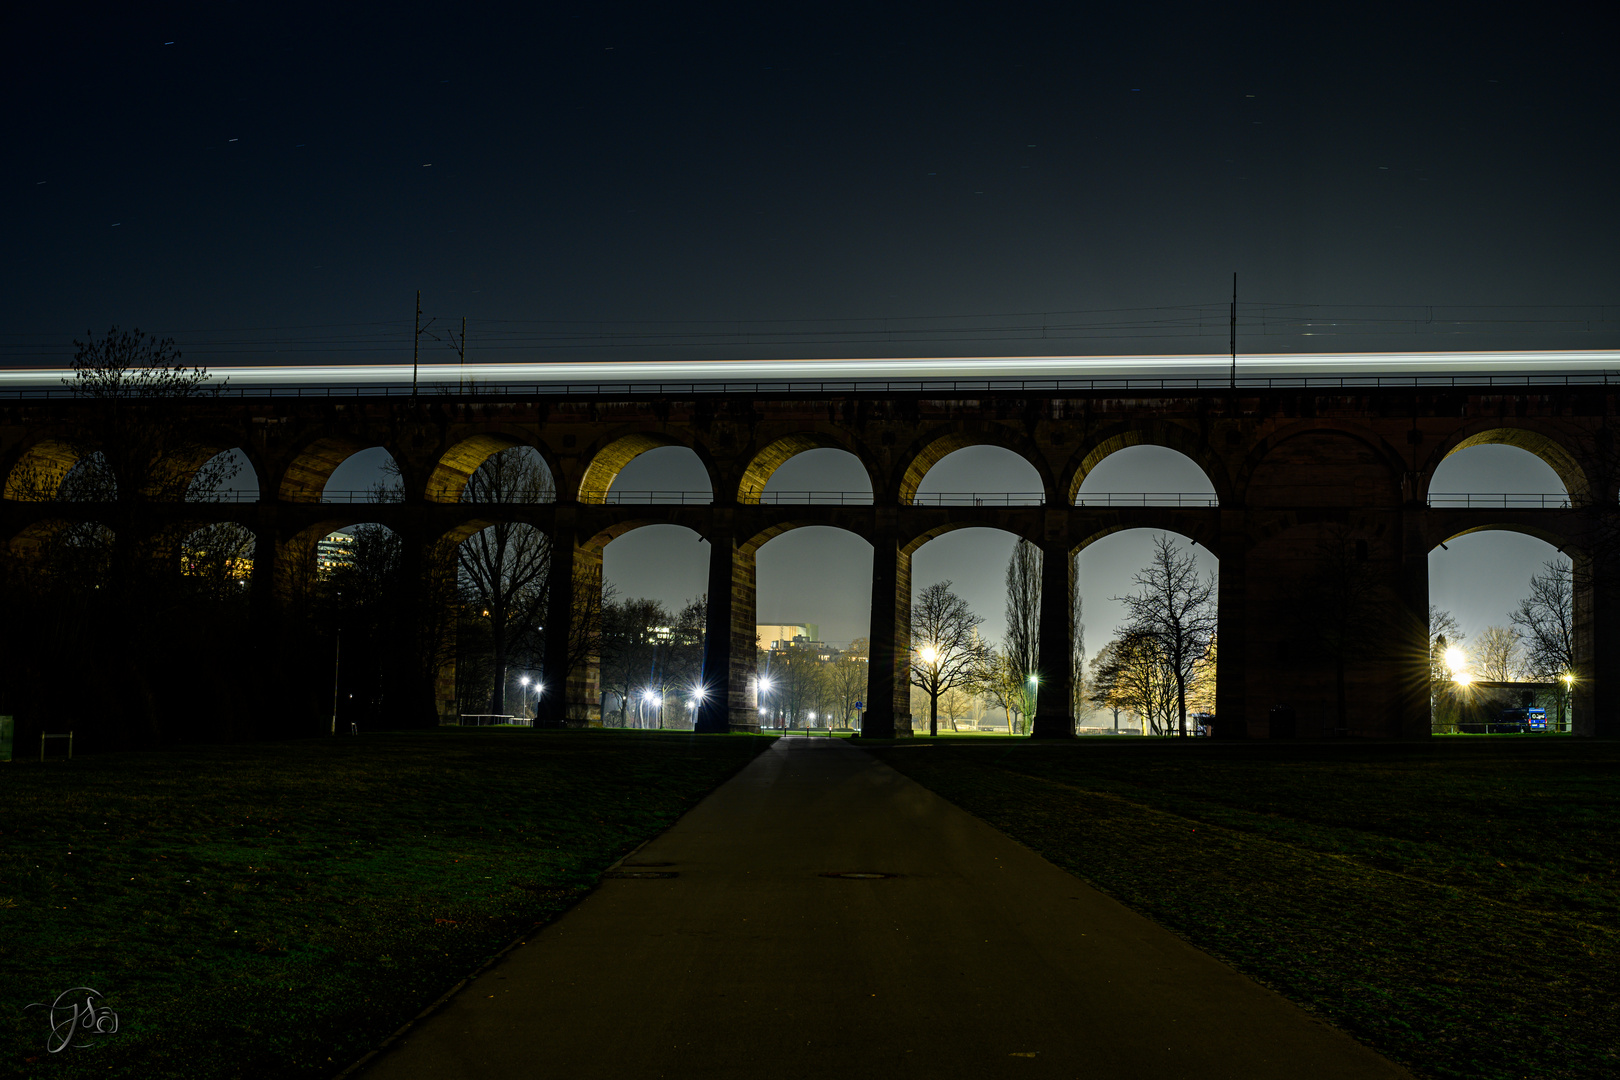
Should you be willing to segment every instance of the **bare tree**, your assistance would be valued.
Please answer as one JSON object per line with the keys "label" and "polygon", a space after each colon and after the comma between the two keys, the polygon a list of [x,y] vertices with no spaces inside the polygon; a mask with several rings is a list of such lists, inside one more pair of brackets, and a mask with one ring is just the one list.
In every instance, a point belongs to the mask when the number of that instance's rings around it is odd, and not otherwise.
{"label": "bare tree", "polygon": [[[63,714],[66,686],[79,686],[96,707],[72,718],[87,746],[118,747],[158,744],[179,736],[206,737],[227,729],[217,708],[207,728],[190,720],[220,684],[241,683],[227,641],[236,644],[246,635],[245,607],[232,592],[210,590],[186,574],[183,544],[199,525],[171,512],[171,504],[210,500],[237,469],[236,459],[205,442],[187,407],[191,400],[217,395],[223,384],[211,382],[204,369],[185,366],[172,341],[114,328],[101,337],[76,342],[71,375],[64,380],[76,399],[77,430],[52,459],[19,465],[5,479],[8,500],[101,503],[91,514],[81,510],[62,516],[80,520],[40,539],[34,553],[9,581],[2,606],[12,628],[5,642],[6,667],[23,671],[43,689],[23,693],[25,715]],[[93,674],[84,673],[82,660],[58,660],[70,656],[98,656]]]}
{"label": "bare tree", "polygon": [[1521,634],[1525,645],[1525,662],[1532,674],[1541,679],[1556,679],[1574,669],[1574,639],[1571,566],[1560,560],[1551,560],[1544,564],[1543,572],[1532,576],[1529,595],[1510,616],[1512,624]]}
{"label": "bare tree", "polygon": [[912,643],[918,654],[911,665],[912,683],[929,695],[930,735],[937,736],[938,700],[941,694],[955,688],[978,685],[985,677],[990,655],[975,632],[984,619],[971,611],[965,601],[950,590],[950,580],[927,586],[913,603],[910,630]]}
{"label": "bare tree", "polygon": [[824,667],[813,650],[790,647],[772,652],[771,676],[773,684],[772,696],[786,728],[810,726],[810,714],[825,711],[829,695],[825,677]]}
{"label": "bare tree", "polygon": [[828,691],[834,714],[841,724],[848,725],[858,706],[865,702],[868,693],[869,659],[869,643],[867,638],[858,638],[830,664],[828,671]]}
{"label": "bare tree", "polygon": [[1032,717],[1035,710],[1035,686],[1027,680],[1036,672],[1039,655],[1039,636],[1042,577],[1042,554],[1035,544],[1021,537],[1015,545],[1005,571],[1006,593],[1006,630],[1002,655],[1018,677],[1007,681],[1009,690],[1021,696],[1014,706],[1021,717]]}
{"label": "bare tree", "polygon": [[1005,653],[991,648],[988,652],[983,673],[975,688],[990,705],[1002,709],[1007,717],[1009,734],[1020,734],[1027,725],[1028,716],[1024,711],[1029,702],[1027,679],[1020,667]]}
{"label": "bare tree", "polygon": [[672,619],[659,601],[642,598],[603,605],[599,663],[601,691],[617,697],[620,728],[629,726],[629,707],[636,697],[650,689],[662,696],[665,686],[661,671],[657,628],[670,625]]}
{"label": "bare tree", "polygon": [[[507,670],[512,648],[526,641],[532,646],[546,605],[552,549],[550,537],[528,524],[502,519],[462,541],[456,555],[462,589],[490,622],[490,641],[493,669],[489,712],[506,715]],[[510,448],[493,454],[470,476],[461,500],[483,504],[527,504],[552,501],[554,495],[550,475],[538,457],[526,448]]]}
{"label": "bare tree", "polygon": [[1533,679],[1554,683],[1561,716],[1569,695],[1575,664],[1572,569],[1570,563],[1555,559],[1544,564],[1543,572],[1532,576],[1529,595],[1510,616],[1513,627],[1521,634],[1524,645],[1524,666]]}
{"label": "bare tree", "polygon": [[1163,734],[1170,730],[1182,701],[1174,671],[1161,641],[1153,635],[1127,631],[1111,642],[1099,653],[1092,680],[1092,700],[1102,707],[1128,710],[1136,714],[1143,723],[1144,733]]}
{"label": "bare tree", "polygon": [[1476,664],[1479,675],[1487,681],[1517,681],[1521,675],[1520,656],[1522,643],[1520,634],[1515,629],[1493,625],[1486,628],[1475,645]]}
{"label": "bare tree", "polygon": [[1454,730],[1458,717],[1458,700],[1447,654],[1453,650],[1463,651],[1466,637],[1456,619],[1451,613],[1431,604],[1429,608],[1429,630],[1431,718],[1439,731]]}
{"label": "bare tree", "polygon": [[1199,577],[1196,560],[1190,552],[1178,552],[1166,534],[1155,537],[1153,561],[1133,578],[1140,591],[1130,596],[1112,598],[1126,604],[1126,637],[1152,639],[1174,683],[1180,735],[1186,737],[1187,694],[1198,664],[1208,651],[1216,629],[1215,579]]}

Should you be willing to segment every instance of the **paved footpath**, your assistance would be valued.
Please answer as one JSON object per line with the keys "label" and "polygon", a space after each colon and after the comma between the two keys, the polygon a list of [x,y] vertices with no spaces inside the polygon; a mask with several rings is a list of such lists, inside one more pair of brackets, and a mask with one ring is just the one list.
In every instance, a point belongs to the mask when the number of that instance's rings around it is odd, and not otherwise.
{"label": "paved footpath", "polygon": [[[489,1078],[992,1078],[1315,1080],[1406,1077],[1410,1074],[1093,889],[856,748],[837,740],[781,739],[626,863],[622,872],[674,872],[674,878],[608,879],[589,898],[518,948],[372,1062],[366,1080]],[[823,877],[844,871],[894,874],[877,880]]]}

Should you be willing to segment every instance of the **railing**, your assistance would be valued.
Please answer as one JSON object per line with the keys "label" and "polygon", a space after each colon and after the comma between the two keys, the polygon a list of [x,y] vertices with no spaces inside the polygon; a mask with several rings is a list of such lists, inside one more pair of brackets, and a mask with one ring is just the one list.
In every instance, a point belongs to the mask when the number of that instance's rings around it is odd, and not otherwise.
{"label": "railing", "polygon": [[441,719],[440,726],[504,726],[533,727],[533,719],[501,714],[459,714],[459,724]]}
{"label": "railing", "polygon": [[712,492],[679,490],[625,491],[610,489],[605,495],[603,501],[608,505],[631,504],[692,505],[705,505],[712,504],[714,500]]}
{"label": "railing", "polygon": [[1146,492],[1142,493],[1124,493],[1082,494],[1076,500],[1077,506],[1128,507],[1217,507],[1219,503],[1216,495],[1201,493],[1180,493]]}
{"label": "railing", "polygon": [[324,503],[378,503],[382,504],[399,503],[404,501],[403,494],[395,491],[379,492],[373,489],[359,490],[329,490],[323,491],[320,501]]}
{"label": "railing", "polygon": [[872,492],[814,491],[765,491],[751,493],[758,503],[766,505],[871,505],[874,500]]}
{"label": "railing", "polygon": [[[1430,492],[1427,506],[1434,508],[1527,509],[1569,509],[1575,504],[1568,493],[1462,493]],[[1175,507],[1212,508],[1220,505],[1217,496],[1206,493],[1151,492],[1117,493],[1081,494],[1076,501],[1078,507]],[[1040,506],[1045,496],[1039,492],[985,493],[965,492],[944,492],[914,494],[911,506]],[[871,491],[780,491],[758,493],[758,502],[763,505],[815,505],[870,506],[875,501]],[[603,503],[610,505],[708,505],[714,502],[711,492],[686,490],[608,490]],[[391,492],[379,500],[376,490],[324,490],[320,503],[397,505],[405,501],[399,492]],[[197,503],[255,503],[261,501],[259,492],[230,490],[211,493],[206,497],[186,500]],[[473,503],[451,489],[441,489],[432,503]],[[552,505],[551,501],[538,504],[509,504],[514,505]]]}
{"label": "railing", "polygon": [[[1031,392],[1185,390],[1230,391],[1229,378],[1116,376],[1066,379],[945,379],[805,381],[739,381],[574,383],[526,382],[459,387],[453,383],[424,385],[414,390],[408,383],[337,387],[299,386],[227,387],[219,396],[227,398],[304,398],[405,397],[504,398],[534,396],[587,396],[740,393],[746,394]],[[1317,375],[1238,376],[1238,390],[1278,389],[1455,388],[1497,388],[1620,385],[1620,372],[1563,374],[1387,375]],[[71,399],[85,395],[67,387],[16,388],[0,392],[0,399]]]}
{"label": "railing", "polygon": [[1039,506],[1044,504],[1045,496],[1042,492],[993,493],[951,492],[919,493],[912,495],[911,504],[918,506]]}
{"label": "railing", "polygon": [[1430,492],[1427,504],[1432,508],[1485,508],[1508,509],[1569,509],[1572,504],[1570,496],[1566,493],[1448,493]]}

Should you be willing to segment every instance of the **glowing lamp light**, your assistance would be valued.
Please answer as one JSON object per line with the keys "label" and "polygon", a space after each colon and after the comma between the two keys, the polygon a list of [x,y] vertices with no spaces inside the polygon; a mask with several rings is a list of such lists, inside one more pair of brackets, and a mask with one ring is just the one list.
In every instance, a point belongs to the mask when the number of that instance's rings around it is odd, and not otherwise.
{"label": "glowing lamp light", "polygon": [[1029,685],[1038,685],[1039,679],[1037,674],[1031,674],[1028,679]]}
{"label": "glowing lamp light", "polygon": [[645,691],[643,696],[645,701],[650,704],[657,700],[657,695],[651,691]]}
{"label": "glowing lamp light", "polygon": [[1444,654],[1444,662],[1447,668],[1455,673],[1460,671],[1466,666],[1466,657],[1462,650],[1455,647],[1447,648]]}
{"label": "glowing lamp light", "polygon": [[762,677],[757,680],[757,687],[760,692],[768,692],[772,687],[772,681],[768,678]]}
{"label": "glowing lamp light", "polygon": [[1567,687],[1571,686],[1575,680],[1574,674],[1569,672],[1565,672],[1560,677]]}
{"label": "glowing lamp light", "polygon": [[931,644],[923,647],[920,651],[920,655],[924,662],[931,665],[937,660],[938,654],[936,650]]}
{"label": "glowing lamp light", "polygon": [[1463,671],[1456,671],[1453,675],[1453,680],[1457,685],[1466,687],[1472,683],[1473,679],[1473,674]]}

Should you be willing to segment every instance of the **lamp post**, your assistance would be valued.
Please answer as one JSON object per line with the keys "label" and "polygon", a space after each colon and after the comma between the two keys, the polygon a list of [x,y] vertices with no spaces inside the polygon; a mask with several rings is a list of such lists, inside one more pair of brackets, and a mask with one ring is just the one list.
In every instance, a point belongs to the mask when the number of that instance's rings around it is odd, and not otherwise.
{"label": "lamp post", "polygon": [[527,702],[526,697],[529,680],[528,676],[521,676],[519,681],[521,686],[520,709],[520,720],[526,712],[527,708]]}
{"label": "lamp post", "polygon": [[1037,703],[1039,679],[1038,674],[1033,673],[1028,676],[1027,683],[1030,688],[1026,703],[1025,716],[1027,730],[1032,730],[1033,713]]}
{"label": "lamp post", "polygon": [[764,705],[764,699],[767,698],[772,687],[772,681],[769,677],[761,676],[756,679],[757,698],[760,703],[759,711],[765,713],[767,718],[767,727],[770,717],[769,707]]}
{"label": "lamp post", "polygon": [[1564,685],[1564,692],[1559,701],[1558,731],[1562,732],[1566,730],[1565,723],[1565,706],[1572,694],[1573,684],[1576,676],[1571,672],[1566,671],[1559,677]]}
{"label": "lamp post", "polygon": [[[651,707],[658,698],[651,690],[645,690],[643,696],[643,701],[646,706]],[[659,725],[661,730],[661,713],[659,719]]]}

